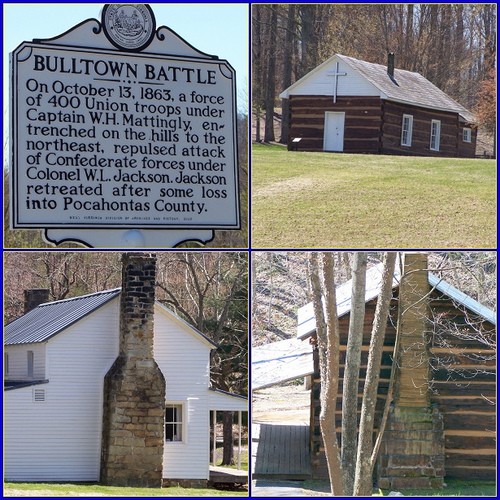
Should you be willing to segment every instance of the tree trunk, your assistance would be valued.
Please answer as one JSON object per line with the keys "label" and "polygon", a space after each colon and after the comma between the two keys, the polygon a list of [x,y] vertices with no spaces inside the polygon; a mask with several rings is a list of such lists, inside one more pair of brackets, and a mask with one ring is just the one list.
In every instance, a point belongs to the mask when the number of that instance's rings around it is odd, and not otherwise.
{"label": "tree trunk", "polygon": [[310,253],[310,277],[313,294],[313,305],[315,313],[321,376],[321,402],[320,425],[327,463],[331,487],[331,494],[338,496],[343,496],[343,481],[339,449],[335,426],[335,412],[339,379],[339,333],[336,303],[333,257],[332,253],[327,252],[322,253],[323,287],[325,299],[325,306],[323,310],[321,287],[319,277],[317,253]]}
{"label": "tree trunk", "polygon": [[223,457],[221,465],[234,465],[234,457],[233,434],[233,412],[225,411],[223,414]]}
{"label": "tree trunk", "polygon": [[355,252],[354,257],[352,275],[352,288],[351,309],[345,366],[342,405],[342,441],[341,456],[345,482],[344,487],[346,495],[352,496],[354,487],[357,447],[357,418],[359,374],[364,323],[367,256],[366,252]]}
{"label": "tree trunk", "polygon": [[262,34],[261,11],[261,6],[255,6],[253,12],[255,15],[252,25],[252,105],[255,118],[256,132],[255,138],[256,142],[261,142],[261,120],[262,88]]}
{"label": "tree trunk", "polygon": [[271,16],[269,30],[268,45],[267,72],[265,94],[265,121],[264,142],[275,142],[274,125],[274,109],[275,101],[276,79],[276,46],[277,14],[277,6],[272,5],[267,8],[271,8]]}
{"label": "tree trunk", "polygon": [[372,496],[372,485],[373,463],[371,459],[373,447],[373,436],[375,409],[377,397],[381,360],[392,292],[392,283],[397,252],[385,252],[381,288],[378,298],[372,330],[369,351],[368,363],[361,412],[359,433],[358,450],[354,489],[354,496]]}
{"label": "tree trunk", "polygon": [[[287,7],[287,26],[285,39],[284,52],[287,56],[283,60],[283,79],[282,86],[284,90],[292,84],[292,58],[295,34],[296,14],[296,5],[290,3]],[[289,126],[289,99],[282,99],[282,110],[281,133],[280,142],[284,144],[288,144]]]}

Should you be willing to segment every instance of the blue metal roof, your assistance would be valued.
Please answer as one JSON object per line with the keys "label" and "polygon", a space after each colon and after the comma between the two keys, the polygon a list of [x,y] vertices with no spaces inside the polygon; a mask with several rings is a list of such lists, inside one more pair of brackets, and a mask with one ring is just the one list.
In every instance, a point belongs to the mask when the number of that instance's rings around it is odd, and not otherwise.
{"label": "blue metal roof", "polygon": [[13,345],[44,342],[67,328],[119,295],[121,288],[114,289],[59,301],[42,304],[7,325],[4,330],[4,345]]}
{"label": "blue metal roof", "polygon": [[[494,325],[496,325],[496,313],[486,307],[440,278],[428,272],[428,281],[431,287],[435,288],[439,291],[453,300],[458,304],[468,309]],[[307,338],[311,333],[315,331],[316,325],[312,301],[298,310],[298,317],[297,338],[302,339]],[[368,302],[378,296],[381,287],[382,267],[382,262],[366,270],[366,287],[365,302]],[[337,309],[338,317],[341,317],[351,311],[351,300],[352,280],[336,287]],[[398,287],[401,275],[397,265],[396,267],[393,279],[393,289]]]}

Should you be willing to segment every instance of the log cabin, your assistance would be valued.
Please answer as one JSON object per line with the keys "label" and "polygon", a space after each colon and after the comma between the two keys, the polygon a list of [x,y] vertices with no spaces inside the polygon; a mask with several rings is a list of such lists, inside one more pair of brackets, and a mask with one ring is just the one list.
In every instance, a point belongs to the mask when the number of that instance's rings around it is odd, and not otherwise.
{"label": "log cabin", "polygon": [[[108,484],[154,486],[177,484],[192,486],[206,485],[210,477],[209,457],[211,433],[209,413],[219,411],[247,412],[247,398],[211,389],[210,384],[210,354],[217,344],[154,299],[151,308],[151,358],[141,358],[133,351],[146,336],[143,315],[137,308],[125,309],[122,287],[59,301],[31,304],[32,310],[5,326],[4,355],[5,375],[4,398],[4,478],[9,481],[102,481]],[[155,388],[157,383],[151,375],[145,376],[145,387],[140,387],[142,368],[154,370],[164,393],[158,399]],[[127,357],[134,363],[130,379],[125,375],[116,376],[121,360]],[[114,382],[108,378],[110,374],[122,385],[122,391],[130,385],[131,395],[109,392]],[[123,322],[132,328],[139,327],[137,336],[129,335],[129,341],[124,339]],[[149,441],[160,456],[157,464],[143,445]],[[112,417],[110,408],[113,404],[123,404]],[[156,481],[147,480],[150,472],[156,475]],[[129,465],[145,469],[128,470]],[[113,465],[118,476],[113,478]],[[151,395],[157,400],[147,401]],[[119,457],[110,457],[116,451]]]}
{"label": "log cabin", "polygon": [[288,99],[289,127],[288,150],[450,157],[474,157],[476,149],[477,125],[473,114],[418,73],[395,68],[394,54],[390,53],[387,66],[376,64],[337,54],[314,69],[282,92],[279,98]]}
{"label": "log cabin", "polygon": [[[375,433],[378,431],[388,392],[391,375],[394,367],[394,387],[389,416],[374,473],[374,482],[381,488],[395,489],[412,487],[425,488],[441,487],[445,479],[477,479],[494,480],[496,476],[496,316],[494,312],[428,271],[426,254],[406,254],[402,273],[398,266],[394,274],[390,313],[387,323],[379,380],[375,419]],[[310,389],[309,439],[310,473],[313,478],[326,479],[328,475],[319,423],[321,385],[313,305],[309,303],[298,310],[297,337],[256,348],[252,356],[252,385],[253,391],[304,376]],[[381,263],[367,270],[364,327],[358,399],[358,414],[359,418],[368,358],[371,330],[381,283]],[[352,281],[348,281],[336,288],[337,311],[340,331],[340,383],[336,409],[336,428],[341,441],[343,381],[351,307],[351,293]],[[394,348],[399,321],[400,342],[396,353]],[[407,312],[399,317],[399,308]],[[397,356],[398,361],[395,367],[393,361]]]}

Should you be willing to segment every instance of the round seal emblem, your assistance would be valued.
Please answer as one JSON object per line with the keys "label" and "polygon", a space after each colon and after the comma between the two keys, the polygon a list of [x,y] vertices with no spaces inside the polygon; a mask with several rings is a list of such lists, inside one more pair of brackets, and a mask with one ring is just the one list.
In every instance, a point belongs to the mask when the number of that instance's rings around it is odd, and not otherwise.
{"label": "round seal emblem", "polygon": [[102,23],[104,30],[106,36],[112,44],[121,49],[132,51],[140,51],[147,47],[152,41],[156,28],[154,15],[152,10],[148,4],[108,4],[104,6],[102,13]]}

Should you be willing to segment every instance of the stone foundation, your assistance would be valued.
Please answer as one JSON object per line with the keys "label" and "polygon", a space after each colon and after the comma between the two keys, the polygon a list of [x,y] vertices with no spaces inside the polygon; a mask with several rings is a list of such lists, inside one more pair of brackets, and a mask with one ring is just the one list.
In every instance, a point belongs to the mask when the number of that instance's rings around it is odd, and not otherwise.
{"label": "stone foundation", "polygon": [[155,257],[132,253],[123,255],[122,290],[120,300],[120,351],[119,356],[105,377],[104,388],[104,407],[101,476],[101,481],[108,485],[146,487],[162,487],[164,435],[165,394],[165,380],[153,357],[155,282]]}
{"label": "stone foundation", "polygon": [[383,489],[426,488],[442,488],[444,476],[444,429],[442,416],[437,409],[401,408],[391,408],[378,461],[378,486]]}

